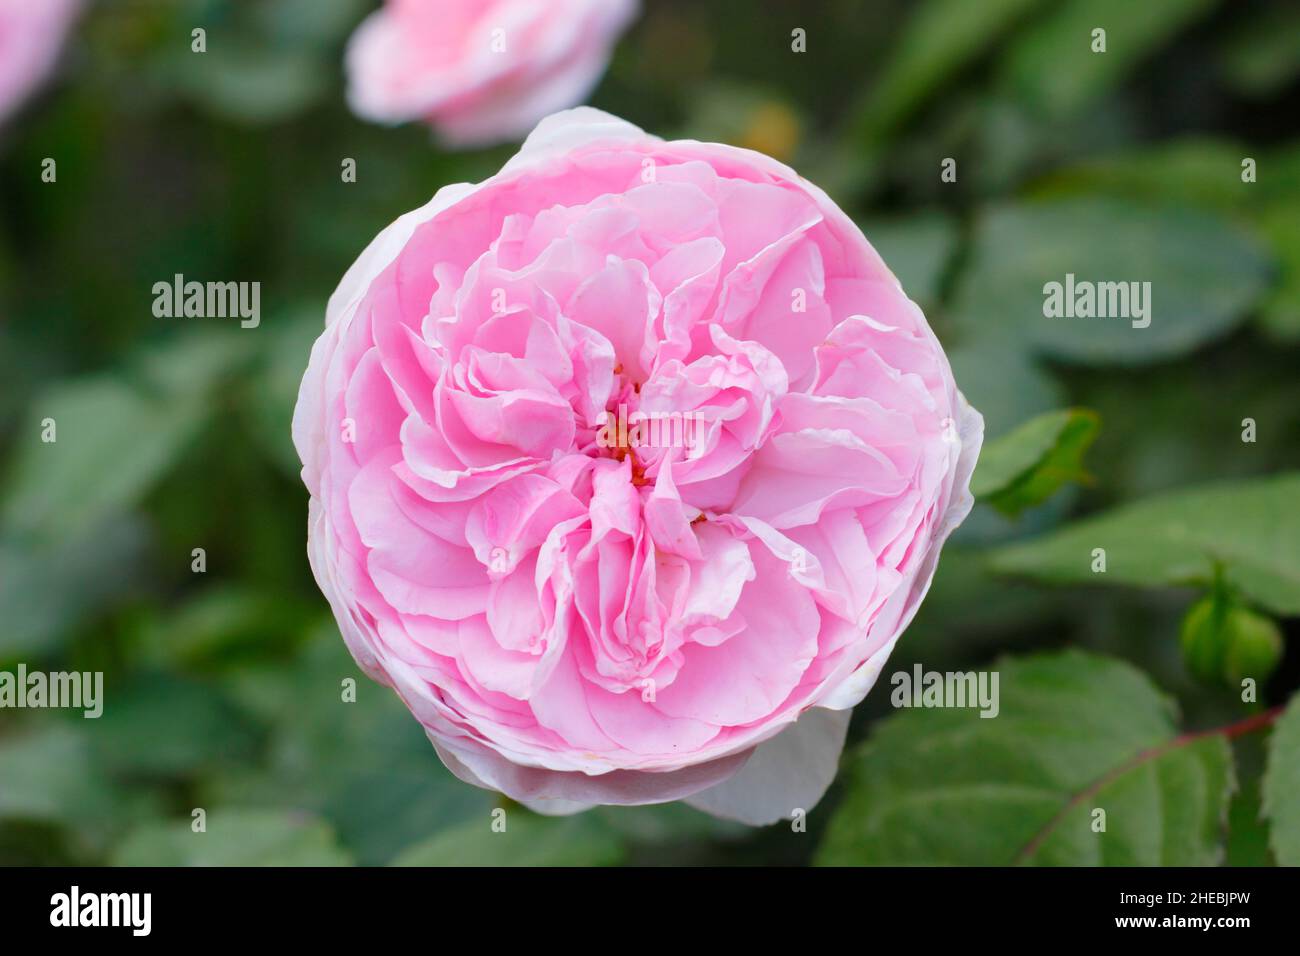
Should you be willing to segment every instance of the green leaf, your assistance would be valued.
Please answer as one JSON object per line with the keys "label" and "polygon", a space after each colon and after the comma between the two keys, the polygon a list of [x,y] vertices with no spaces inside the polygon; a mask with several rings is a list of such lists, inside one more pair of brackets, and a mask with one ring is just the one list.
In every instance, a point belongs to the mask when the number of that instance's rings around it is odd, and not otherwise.
{"label": "green leaf", "polygon": [[330,49],[332,45],[343,40],[367,14],[370,4],[365,0],[278,0],[273,3],[256,5],[250,12],[266,36],[284,44],[301,44],[320,49]]}
{"label": "green leaf", "polygon": [[563,817],[543,817],[513,806],[505,809],[506,830],[497,833],[492,828],[494,817],[484,812],[479,819],[468,821],[404,852],[391,862],[395,866],[606,866],[618,864],[623,858],[623,848],[616,832],[592,813]]}
{"label": "green leaf", "polygon": [[[1005,64],[1003,78],[1023,100],[1045,115],[1059,116],[1071,113],[1118,84],[1140,61],[1164,44],[1170,37],[1213,7],[1214,0],[1066,0],[1019,38]],[[1093,29],[1106,29],[1106,51],[1093,53]]]}
{"label": "green leaf", "polygon": [[985,445],[971,483],[971,491],[978,498],[985,499],[1004,514],[1015,515],[1027,508],[1043,502],[1068,481],[1085,481],[1087,477],[1082,466],[1083,455],[1096,437],[1099,426],[1099,417],[1091,410],[1075,408],[1047,413],[1032,419],[1009,434]]}
{"label": "green leaf", "polygon": [[158,79],[221,119],[250,124],[267,124],[287,120],[310,106],[325,93],[329,75],[319,55],[307,50],[276,49],[259,41],[215,34],[209,38],[207,53],[193,54],[188,51],[159,61]]}
{"label": "green leaf", "polygon": [[[1262,249],[1252,236],[1214,214],[1173,206],[1150,207],[1093,197],[995,207],[977,224],[971,253],[953,304],[954,322],[971,340],[994,337],[1012,349],[1024,343],[1055,358],[1086,364],[1141,364],[1181,356],[1233,329],[1264,293],[1270,267]],[[1131,318],[1047,317],[1045,284],[1065,283],[1069,274],[1078,282],[1150,283],[1149,327],[1134,327]]]}
{"label": "green leaf", "polygon": [[633,806],[602,806],[591,811],[625,838],[638,844],[660,847],[673,843],[697,843],[710,840],[734,839],[746,836],[752,832],[750,828],[742,824],[722,819],[679,802]]}
{"label": "green leaf", "polygon": [[1300,201],[1293,199],[1271,203],[1256,216],[1258,231],[1270,244],[1279,262],[1280,278],[1260,306],[1260,324],[1270,337],[1288,344],[1300,341]]}
{"label": "green leaf", "polygon": [[111,862],[113,866],[241,866],[326,867],[351,865],[352,859],[338,844],[331,826],[309,814],[271,810],[219,810],[207,814],[204,832],[193,832],[191,820],[143,825],[131,831],[114,850]]}
{"label": "green leaf", "polygon": [[172,401],[186,400],[209,401],[216,386],[261,348],[251,331],[232,326],[221,332],[212,331],[192,332],[144,347],[128,359],[124,373],[125,377],[147,389],[151,394],[163,396]]}
{"label": "green leaf", "polygon": [[973,341],[959,344],[947,352],[954,375],[963,393],[984,418],[986,440],[1000,437],[1022,423],[1026,417],[1059,408],[1067,399],[1064,389],[1022,349],[994,341]]}
{"label": "green leaf", "polygon": [[49,652],[66,639],[68,632],[89,615],[122,599],[142,570],[147,534],[139,521],[113,517],[84,535],[49,544],[0,537],[0,622],[0,661],[15,660]]}
{"label": "green leaf", "polygon": [[94,742],[106,765],[119,771],[155,775],[183,775],[215,763],[235,764],[252,751],[252,728],[226,697],[211,685],[165,676],[149,676],[124,684],[105,686],[106,704],[95,728]]}
{"label": "green leaf", "polygon": [[928,308],[939,301],[942,281],[957,244],[957,231],[954,221],[943,213],[926,213],[904,219],[871,221],[862,223],[864,233],[898,279],[909,297]]}
{"label": "green leaf", "polygon": [[47,712],[29,727],[14,728],[8,723],[3,729],[17,731],[0,735],[0,831],[8,824],[35,824],[49,827],[60,835],[60,845],[70,852],[69,863],[101,864],[105,852],[127,827],[144,820],[156,819],[162,808],[161,794],[152,790],[128,787],[100,761],[93,745],[94,720],[54,718]]}
{"label": "green leaf", "polygon": [[[282,667],[240,668],[225,681],[232,695],[271,729],[264,764],[241,773],[219,768],[204,780],[199,793],[212,804],[274,805],[290,806],[318,813],[333,824],[344,843],[364,866],[382,864],[406,847],[465,820],[480,818],[491,808],[491,794],[458,780],[444,767],[419,724],[392,691],[369,680],[356,668],[331,619],[302,653]],[[343,701],[342,681],[355,680],[356,701]]]}
{"label": "green leaf", "polygon": [[[140,353],[125,372],[98,375],[55,383],[36,398],[20,431],[6,505],[0,518],[9,531],[55,541],[87,532],[106,516],[134,505],[175,462],[212,413],[211,388],[244,354],[244,341],[197,333]],[[54,441],[44,441],[45,419],[53,419]]]}
{"label": "green leaf", "polygon": [[[1300,498],[1300,472],[1277,476],[1219,483],[1158,495],[1120,507],[1036,539],[1003,547],[993,552],[991,563],[996,571],[1058,584],[1122,584],[1142,587],[1192,584],[1205,587],[1213,581],[1215,564],[1221,564],[1226,581],[1253,602],[1279,615],[1300,615],[1300,513],[1294,505]],[[1105,549],[1105,573],[1092,571],[1095,548]]]}
{"label": "green leaf", "polygon": [[[1031,194],[1043,198],[1102,193],[1129,201],[1183,203],[1212,207],[1222,214],[1242,214],[1254,218],[1257,214],[1293,201],[1300,184],[1300,143],[1264,149],[1229,140],[1189,137],[1102,156],[1051,173],[1036,183]],[[1255,182],[1242,181],[1242,161],[1250,157],[1257,161]]]}
{"label": "green leaf", "polygon": [[893,54],[875,87],[860,121],[863,136],[869,141],[889,131],[949,78],[991,46],[1014,23],[1038,4],[1041,0],[990,0],[977,4],[961,0],[927,0],[910,18],[893,47]]}
{"label": "green leaf", "polygon": [[[996,718],[981,718],[976,708],[915,709],[899,713],[880,723],[871,740],[850,757],[847,791],[830,822],[816,861],[822,864],[1095,865],[1208,865],[1220,860],[1223,825],[1234,781],[1230,746],[1222,736],[1178,737],[1175,704],[1130,664],[1076,651],[997,661],[1001,707]],[[1105,832],[1094,832],[1097,808],[1105,811]]]}
{"label": "green leaf", "polygon": [[0,819],[11,818],[34,820],[66,821],[72,819],[78,811],[89,811],[90,807],[104,802],[103,781],[91,770],[92,758],[85,735],[65,725],[55,724],[33,733],[0,739]]}
{"label": "green leaf", "polygon": [[[1034,187],[1034,194],[1041,197],[1105,194],[1140,202],[1156,200],[1194,203],[1249,222],[1270,248],[1281,272],[1259,307],[1259,320],[1269,336],[1287,343],[1300,339],[1300,203],[1295,198],[1300,187],[1300,149],[1293,145],[1279,149],[1261,150],[1234,142],[1189,138],[1092,160],[1048,175]],[[1257,161],[1256,182],[1242,182],[1242,161],[1249,156]]]}
{"label": "green leaf", "polygon": [[906,652],[914,660],[965,660],[985,647],[998,648],[1004,645],[1008,634],[1024,633],[1041,628],[1041,623],[1060,609],[1050,592],[1029,586],[1010,586],[990,572],[982,550],[963,547],[955,541],[946,547],[931,588],[907,631]]}
{"label": "green leaf", "polygon": [[[146,394],[115,378],[103,377],[58,384],[35,400],[18,443],[18,460],[3,518],[11,529],[57,539],[81,532],[111,512],[134,504],[155,479],[168,469],[201,425],[203,408],[187,403],[173,403]],[[54,442],[41,441],[42,421],[51,418],[57,430]]]}
{"label": "green leaf", "polygon": [[1270,827],[1262,815],[1262,780],[1263,742],[1257,736],[1238,738],[1234,743],[1239,789],[1233,796],[1229,812],[1225,866],[1273,866],[1276,862],[1269,847]]}
{"label": "green leaf", "polygon": [[309,627],[317,621],[317,608],[290,595],[239,585],[219,584],[200,591],[174,611],[161,616],[143,630],[141,656],[160,667],[213,670],[226,670],[247,665],[249,661],[282,658],[306,637]]}
{"label": "green leaf", "polygon": [[1300,695],[1296,695],[1274,726],[1268,745],[1267,765],[1262,784],[1263,796],[1262,812],[1271,822],[1271,837],[1270,844],[1279,863],[1286,866],[1300,866]]}
{"label": "green leaf", "polygon": [[1254,153],[1242,144],[1215,139],[1187,138],[1107,155],[1051,172],[1032,187],[1031,195],[1040,198],[1102,194],[1135,200],[1179,202],[1212,207],[1221,213],[1236,210],[1253,195],[1256,187],[1267,188],[1266,183],[1246,184],[1241,181],[1241,159]]}

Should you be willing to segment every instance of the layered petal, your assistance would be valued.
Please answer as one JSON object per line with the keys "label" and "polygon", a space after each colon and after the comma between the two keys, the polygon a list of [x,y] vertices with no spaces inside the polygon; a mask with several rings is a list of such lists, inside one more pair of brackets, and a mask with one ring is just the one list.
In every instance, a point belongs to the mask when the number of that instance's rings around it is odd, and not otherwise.
{"label": "layered petal", "polygon": [[813,806],[833,775],[850,708],[868,691],[929,586],[943,541],[971,507],[968,483],[983,433],[980,418],[962,399],[937,339],[862,235],[823,193],[766,156],[714,144],[660,141],[615,118],[585,108],[547,118],[495,178],[448,189],[383,232],[342,279],[301,387],[293,428],[311,501],[309,548],[314,573],[360,666],[402,696],[454,774],[548,812],[569,812],[597,803],[644,803],[689,798],[710,811],[759,825]]}

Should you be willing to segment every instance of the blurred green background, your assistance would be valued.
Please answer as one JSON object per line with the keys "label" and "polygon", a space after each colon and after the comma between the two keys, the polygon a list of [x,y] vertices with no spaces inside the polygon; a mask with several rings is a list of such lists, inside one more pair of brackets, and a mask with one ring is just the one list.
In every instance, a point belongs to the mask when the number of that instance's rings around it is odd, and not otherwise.
{"label": "blurred green background", "polygon": [[[60,711],[0,711],[0,863],[599,863],[1012,862],[1015,841],[974,809],[961,833],[941,833],[942,814],[871,815],[900,794],[879,792],[888,765],[905,777],[915,714],[892,714],[884,680],[856,712],[842,775],[803,831],[726,825],[682,806],[609,810],[553,821],[512,808],[508,839],[485,825],[500,798],[454,781],[395,696],[360,675],[345,650],[305,561],[306,498],[288,431],[292,403],[330,291],[373,234],[447,183],[490,176],[515,148],[443,153],[419,124],[389,130],[356,120],[344,105],[341,53],[348,34],[373,5],[362,0],[124,0],[95,5],[73,31],[57,75],[0,134],[0,669],[103,670],[107,706],[98,722]],[[749,146],[782,158],[825,189],[857,220],[928,315],[993,440],[1040,413],[1073,406],[1095,410],[1101,430],[1084,463],[1087,475],[1012,518],[983,502],[947,549],[929,599],[886,669],[987,667],[997,656],[1075,648],[1136,664],[1142,688],[1096,704],[1121,709],[1157,688],[1177,701],[1179,727],[1217,727],[1286,700],[1300,683],[1295,637],[1300,588],[1294,483],[1255,503],[1253,480],[1300,468],[1300,7],[1285,0],[949,0],[807,3],[650,0],[590,102],[665,137],[689,136]],[[1037,539],[1089,514],[1225,478],[1244,482],[1219,508],[1256,510],[1257,538],[1224,550],[1265,555],[1228,578],[1293,640],[1253,708],[1222,682],[1195,678],[1179,653],[1179,624],[1207,575],[1147,566],[1100,587],[1061,571],[1054,586],[993,567],[1008,542]],[[1272,862],[1259,812],[1263,740],[1236,741],[1237,781],[1206,807],[1206,861]],[[1153,281],[1153,327],[1045,321],[1040,285],[1065,275]],[[245,331],[236,320],[154,318],[152,284],[173,277],[261,282],[262,325]],[[192,838],[191,809],[202,807],[212,839]],[[192,28],[206,28],[208,53],[190,53]],[[44,417],[57,420],[57,444],[39,442]],[[1107,29],[1107,53],[1089,50],[1093,27]],[[357,678],[357,702],[339,700],[345,677]],[[44,158],[57,159],[57,183],[40,181]],[[1242,183],[1242,158],[1257,161],[1257,182]],[[806,30],[807,53],[791,52],[793,28]],[[195,547],[206,549],[206,573],[190,571]],[[940,181],[945,157],[956,158],[956,182]],[[341,180],[343,159],[356,159],[357,182]],[[1240,439],[1246,417],[1258,423],[1255,443]]]}

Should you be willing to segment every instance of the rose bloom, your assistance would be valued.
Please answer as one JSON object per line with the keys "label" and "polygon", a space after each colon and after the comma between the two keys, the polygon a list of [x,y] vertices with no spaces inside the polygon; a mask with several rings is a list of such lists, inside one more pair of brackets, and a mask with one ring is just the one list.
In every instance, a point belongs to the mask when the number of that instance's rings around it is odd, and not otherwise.
{"label": "rose bloom", "polygon": [[[302,384],[292,427],[310,497],[309,557],[358,665],[401,695],[454,775],[548,813],[682,799],[719,815],[761,825],[812,807],[834,776],[852,706],[864,697],[929,586],[943,541],[973,504],[967,485],[982,440],[982,420],[956,389],[947,359],[923,316],[858,229],[823,192],[781,164],[753,151],[693,141],[664,142],[614,117],[585,107],[545,119],[500,173],[479,185],[453,184],[381,232],[341,280]],[[619,408],[704,422],[694,442],[635,444],[608,426]]]}
{"label": "rose bloom", "polygon": [[65,36],[81,6],[80,0],[0,0],[0,123],[15,112],[49,73],[55,64]]}
{"label": "rose bloom", "polygon": [[422,118],[432,124],[447,144],[463,146],[484,145],[525,136],[543,116],[582,102],[604,74],[612,47],[637,13],[638,0],[391,0],[360,25],[348,48],[349,99],[355,112],[366,119],[393,123]]}

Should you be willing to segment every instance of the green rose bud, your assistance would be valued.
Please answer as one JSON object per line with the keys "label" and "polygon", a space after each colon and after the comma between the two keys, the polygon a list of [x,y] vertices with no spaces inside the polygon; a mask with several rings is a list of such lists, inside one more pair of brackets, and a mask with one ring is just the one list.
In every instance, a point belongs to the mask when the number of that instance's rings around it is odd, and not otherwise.
{"label": "green rose bud", "polygon": [[1192,606],[1183,621],[1180,640],[1183,655],[1189,669],[1197,678],[1209,683],[1225,683],[1236,687],[1245,678],[1252,678],[1261,684],[1271,674],[1281,657],[1282,639],[1278,627],[1272,620],[1230,600],[1222,593],[1207,595]]}
{"label": "green rose bud", "polygon": [[1217,682],[1223,670],[1223,662],[1226,655],[1226,638],[1224,631],[1225,606],[1212,594],[1196,602],[1189,610],[1184,619],[1181,627],[1180,642],[1184,660],[1189,670],[1197,679],[1207,682]]}
{"label": "green rose bud", "polygon": [[1237,608],[1230,614],[1229,625],[1231,635],[1225,661],[1224,675],[1231,685],[1238,686],[1244,678],[1252,678],[1261,685],[1275,669],[1282,655],[1283,643],[1280,630],[1275,622],[1269,618],[1245,608]]}

